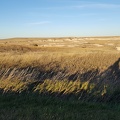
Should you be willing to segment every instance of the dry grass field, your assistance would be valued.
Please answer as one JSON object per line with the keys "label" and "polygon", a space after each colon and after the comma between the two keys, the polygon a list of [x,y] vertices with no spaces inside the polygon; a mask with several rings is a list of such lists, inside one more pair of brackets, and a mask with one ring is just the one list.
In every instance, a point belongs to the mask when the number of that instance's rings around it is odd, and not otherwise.
{"label": "dry grass field", "polygon": [[[119,113],[120,107],[118,103],[120,102],[120,41],[120,37],[81,37],[83,38],[75,37],[68,37],[64,38],[16,38],[6,39],[0,40],[0,120],[15,120],[19,118],[19,120],[57,120],[55,119],[64,120],[79,120],[77,119],[86,120],[112,120],[116,120],[120,119]],[[113,106],[113,103],[118,104]]]}
{"label": "dry grass field", "polygon": [[[16,91],[20,92],[30,88],[28,88],[29,84],[36,84],[32,89],[34,91],[38,90],[42,92],[48,91],[49,92],[59,92],[64,94],[73,93],[81,93],[82,90],[89,92],[87,93],[94,92],[91,94],[98,94],[101,96],[105,95],[111,88],[114,93],[113,88],[115,85],[117,90],[118,88],[120,75],[119,74],[120,70],[119,69],[120,45],[120,37],[85,37],[79,38],[76,37],[72,38],[15,38],[0,40],[0,69],[1,67],[0,76],[0,86],[1,90],[6,91]],[[54,86],[49,88],[49,86],[53,85]],[[62,86],[63,84],[65,84],[64,87]],[[60,81],[57,83],[55,82]],[[44,87],[48,86],[47,88]]]}

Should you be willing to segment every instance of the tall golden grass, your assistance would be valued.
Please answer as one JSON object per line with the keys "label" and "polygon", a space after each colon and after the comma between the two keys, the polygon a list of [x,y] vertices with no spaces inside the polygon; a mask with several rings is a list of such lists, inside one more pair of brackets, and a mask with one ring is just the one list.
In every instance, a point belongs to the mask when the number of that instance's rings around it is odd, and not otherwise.
{"label": "tall golden grass", "polygon": [[[28,45],[26,41],[22,40],[18,42],[16,40],[12,42],[10,41],[4,41],[0,42],[0,68],[8,69],[11,68],[23,69],[28,67],[35,68],[40,68],[38,69],[45,72],[50,71],[57,72],[63,72],[63,71],[70,76],[76,73],[83,74],[88,72],[89,71],[93,71],[98,70],[99,74],[105,71],[112,65],[120,58],[120,52],[118,51],[113,47],[106,46],[101,48],[97,47],[93,47],[93,46],[88,44],[86,45],[81,45],[78,47],[55,47],[57,46],[51,47],[40,47],[39,45],[35,45],[39,43],[40,42],[34,42],[29,45]],[[43,83],[36,84],[36,86],[34,86],[33,91],[36,91],[45,92],[45,91],[53,93],[59,92],[63,92],[65,94],[73,93],[76,94],[82,91],[83,90],[89,93],[93,92],[93,94],[98,94],[102,96],[107,93],[110,89],[111,84],[107,84],[108,86],[101,84],[90,83],[89,79],[85,80],[84,82],[80,80],[73,81],[64,79],[62,80],[53,80],[47,79],[42,82]],[[1,79],[0,82],[0,87],[3,91],[7,91],[20,92],[27,90],[29,85],[35,82],[33,79],[29,80],[23,81],[17,78],[17,75],[16,78],[8,79]],[[102,41],[96,42],[100,44],[106,44]],[[91,43],[95,43],[95,41],[91,41]],[[9,44],[7,43],[5,42],[9,42]],[[101,87],[98,85],[102,85]],[[25,43],[24,45],[22,44]]]}
{"label": "tall golden grass", "polygon": [[59,53],[46,52],[42,53],[38,52],[28,52],[26,53],[0,53],[0,66],[3,66],[8,68],[11,67],[30,67],[28,66],[34,67],[38,67],[45,70],[54,70],[58,71],[61,70],[65,70],[65,69],[69,71],[70,72],[82,71],[84,72],[93,69],[98,69],[102,71],[107,69],[110,66],[120,57],[120,53],[104,53],[100,52],[96,53],[76,54],[72,54],[68,53],[69,54],[63,53]]}

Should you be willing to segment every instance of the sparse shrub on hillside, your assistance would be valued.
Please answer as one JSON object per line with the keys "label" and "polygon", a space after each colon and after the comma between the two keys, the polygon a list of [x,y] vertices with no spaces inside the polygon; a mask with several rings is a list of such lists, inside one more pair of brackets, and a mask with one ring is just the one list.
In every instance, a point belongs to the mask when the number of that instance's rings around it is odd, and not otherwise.
{"label": "sparse shrub on hillside", "polygon": [[38,46],[38,44],[33,44],[33,46]]}

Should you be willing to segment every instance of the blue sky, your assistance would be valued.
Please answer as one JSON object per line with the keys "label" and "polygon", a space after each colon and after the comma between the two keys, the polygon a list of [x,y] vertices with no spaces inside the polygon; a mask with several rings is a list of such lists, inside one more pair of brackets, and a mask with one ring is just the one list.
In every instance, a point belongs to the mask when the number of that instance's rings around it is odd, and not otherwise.
{"label": "blue sky", "polygon": [[22,37],[55,37],[74,36],[119,36],[120,34],[120,0],[0,0],[0,38]]}

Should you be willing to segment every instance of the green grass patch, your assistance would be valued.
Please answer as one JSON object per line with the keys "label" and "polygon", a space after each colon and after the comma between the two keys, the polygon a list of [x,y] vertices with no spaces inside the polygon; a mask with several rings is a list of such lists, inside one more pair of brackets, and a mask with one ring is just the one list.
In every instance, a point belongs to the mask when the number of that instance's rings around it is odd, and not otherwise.
{"label": "green grass patch", "polygon": [[118,104],[114,105],[116,104],[95,103],[85,102],[73,99],[65,99],[49,96],[45,95],[29,94],[2,94],[4,95],[0,95],[0,120],[119,120],[120,118],[120,105]]}

